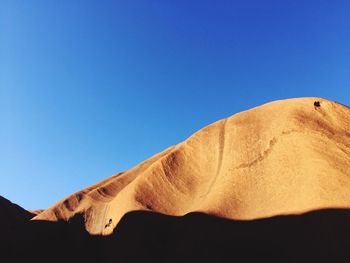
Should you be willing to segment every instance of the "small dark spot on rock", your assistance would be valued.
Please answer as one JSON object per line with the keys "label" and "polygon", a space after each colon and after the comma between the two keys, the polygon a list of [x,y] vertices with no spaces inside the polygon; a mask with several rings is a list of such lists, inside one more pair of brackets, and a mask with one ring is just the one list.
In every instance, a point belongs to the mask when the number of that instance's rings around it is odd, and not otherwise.
{"label": "small dark spot on rock", "polygon": [[105,228],[109,227],[112,223],[112,219],[109,219],[108,225],[107,223],[105,226]]}
{"label": "small dark spot on rock", "polygon": [[315,107],[320,107],[321,105],[320,106],[320,101],[315,101],[314,104]]}

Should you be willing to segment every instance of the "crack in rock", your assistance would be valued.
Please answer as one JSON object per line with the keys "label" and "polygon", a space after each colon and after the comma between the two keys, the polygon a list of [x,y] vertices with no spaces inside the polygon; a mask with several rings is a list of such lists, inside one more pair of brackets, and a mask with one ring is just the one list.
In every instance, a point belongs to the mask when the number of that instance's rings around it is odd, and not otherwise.
{"label": "crack in rock", "polygon": [[265,159],[270,153],[271,152],[273,147],[276,143],[277,142],[277,138],[274,137],[274,138],[270,140],[268,149],[267,149],[260,154],[259,155],[257,158],[252,161],[247,163],[243,163],[235,167],[234,168],[234,169],[238,169],[250,167]]}
{"label": "crack in rock", "polygon": [[297,131],[293,130],[289,130],[291,131],[283,131],[280,136],[276,137],[274,137],[270,140],[268,148],[258,155],[258,157],[253,160],[253,161],[245,163],[243,163],[233,168],[236,169],[247,168],[257,164],[257,163],[262,161],[266,158],[268,157],[268,156],[271,152],[274,146],[278,141],[278,137],[279,138],[282,136],[290,134]]}

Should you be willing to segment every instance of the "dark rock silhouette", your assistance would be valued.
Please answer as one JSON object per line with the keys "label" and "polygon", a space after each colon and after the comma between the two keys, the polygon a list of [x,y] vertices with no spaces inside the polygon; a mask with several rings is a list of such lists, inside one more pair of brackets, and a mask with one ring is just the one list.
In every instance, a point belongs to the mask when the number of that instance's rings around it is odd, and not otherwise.
{"label": "dark rock silhouette", "polygon": [[35,259],[35,262],[202,262],[350,262],[350,210],[340,209],[329,209],[316,211],[300,215],[279,216],[270,218],[248,221],[237,221],[220,218],[200,213],[191,213],[182,217],[167,216],[157,213],[140,211],[128,213],[124,216],[113,234],[109,236],[93,236],[86,232],[83,222],[84,218],[80,215],[75,216],[68,222],[29,221],[25,224],[21,225],[16,237],[17,242],[13,246],[11,252],[6,250],[7,262],[23,262]]}

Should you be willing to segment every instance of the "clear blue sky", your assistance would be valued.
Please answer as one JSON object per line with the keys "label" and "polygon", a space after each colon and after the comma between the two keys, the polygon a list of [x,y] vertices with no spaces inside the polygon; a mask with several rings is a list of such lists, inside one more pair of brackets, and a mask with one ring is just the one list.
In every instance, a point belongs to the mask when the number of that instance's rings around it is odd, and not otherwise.
{"label": "clear blue sky", "polygon": [[0,2],[0,194],[28,209],[46,208],[67,195],[132,166],[160,151],[183,140],[199,129],[217,120],[268,101],[292,97],[317,96],[329,98],[350,106],[350,0],[306,1],[252,0],[228,1],[151,0],[139,1],[47,1],[20,1],[10,0]]}

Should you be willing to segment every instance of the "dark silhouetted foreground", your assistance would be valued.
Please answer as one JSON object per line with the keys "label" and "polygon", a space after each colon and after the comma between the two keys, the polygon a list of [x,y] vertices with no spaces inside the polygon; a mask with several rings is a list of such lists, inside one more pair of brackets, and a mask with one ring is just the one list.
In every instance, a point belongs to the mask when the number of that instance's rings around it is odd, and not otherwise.
{"label": "dark silhouetted foreground", "polygon": [[110,236],[105,237],[88,235],[83,226],[83,218],[78,216],[67,222],[28,221],[19,223],[17,228],[13,231],[10,239],[16,242],[9,242],[9,238],[1,237],[2,259],[6,258],[3,262],[350,262],[350,210],[332,209],[311,212],[303,215],[289,216],[281,216],[265,219],[249,221],[235,221],[223,219],[199,213],[192,213],[182,217],[174,217],[148,212],[132,212],[126,215],[119,224],[116,231]]}

